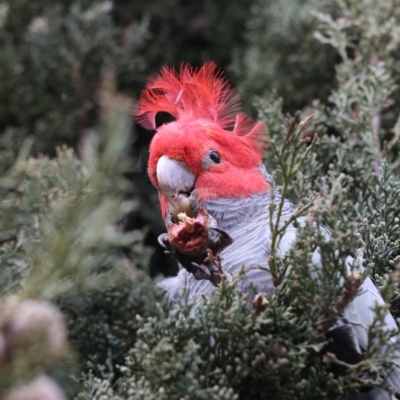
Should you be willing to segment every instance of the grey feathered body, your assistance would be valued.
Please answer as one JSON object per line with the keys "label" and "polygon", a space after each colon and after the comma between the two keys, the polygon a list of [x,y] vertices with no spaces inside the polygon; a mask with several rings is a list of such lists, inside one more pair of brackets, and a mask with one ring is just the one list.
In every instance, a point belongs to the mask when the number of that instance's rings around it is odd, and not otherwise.
{"label": "grey feathered body", "polygon": [[[204,204],[208,213],[216,219],[218,227],[226,231],[233,238],[233,243],[221,252],[223,270],[229,276],[236,275],[245,265],[245,273],[239,284],[242,292],[272,294],[274,290],[271,275],[266,271],[271,244],[270,217],[269,205],[272,197],[268,194],[264,193],[244,199],[233,199],[209,201]],[[371,279],[367,277],[361,286],[360,293],[349,305],[345,311],[343,320],[338,321],[331,331],[345,325],[345,338],[339,337],[344,347],[353,342],[359,352],[366,349],[368,345],[368,329],[375,319],[374,306],[384,304],[381,294]],[[203,295],[209,296],[215,288],[208,280],[196,280],[193,275],[181,267],[178,276],[171,278],[167,278],[158,285],[165,290],[169,299],[179,299],[186,290],[189,299],[195,301]],[[291,224],[279,244],[278,253],[283,256],[291,247],[296,237],[296,228]],[[363,394],[355,394],[351,399],[375,400],[380,399],[390,399],[388,393],[378,388]],[[396,359],[396,366],[389,377],[389,381],[400,393],[400,355]],[[293,213],[294,207],[290,202],[285,201],[283,211],[282,222]],[[397,325],[391,314],[387,313],[385,320],[387,329],[397,329]],[[320,266],[320,258],[318,250],[312,257],[313,265]],[[352,258],[348,257],[346,261],[350,272]],[[277,191],[274,196],[276,202],[280,202],[280,196]],[[298,222],[304,224],[304,219],[300,218]],[[329,238],[329,232],[324,230],[325,235]]]}

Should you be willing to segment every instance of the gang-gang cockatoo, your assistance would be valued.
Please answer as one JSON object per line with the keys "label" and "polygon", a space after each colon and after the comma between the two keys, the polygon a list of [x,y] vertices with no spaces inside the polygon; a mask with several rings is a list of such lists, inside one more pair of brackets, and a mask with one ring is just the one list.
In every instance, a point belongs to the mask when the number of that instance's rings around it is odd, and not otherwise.
{"label": "gang-gang cockatoo", "polygon": [[[151,142],[148,170],[151,181],[158,191],[162,214],[168,230],[160,239],[160,243],[171,251],[181,264],[178,276],[163,280],[160,285],[170,299],[179,299],[186,293],[194,302],[203,295],[209,296],[218,284],[222,275],[229,279],[244,267],[244,274],[237,285],[243,292],[273,294],[274,288],[271,276],[267,271],[271,244],[270,211],[271,191],[266,170],[262,163],[263,146],[261,140],[268,130],[264,124],[253,120],[241,111],[239,98],[218,70],[214,63],[207,63],[199,69],[183,64],[178,72],[165,66],[159,74],[149,79],[135,111],[136,119],[144,128],[158,130]],[[332,333],[338,328],[338,339],[343,346],[361,352],[367,348],[369,327],[375,318],[373,307],[384,304],[379,290],[368,276],[362,284],[359,293],[346,308],[342,319],[331,328]],[[278,253],[282,256],[296,239],[296,228],[290,224],[279,244]],[[389,399],[387,392],[376,387],[355,398],[372,399]],[[389,374],[389,381],[400,393],[400,369],[396,364]],[[176,120],[156,127],[156,116],[160,111],[170,114]],[[291,215],[295,208],[289,201],[285,201],[283,209],[283,219]],[[387,329],[397,329],[394,318],[388,313],[385,318]],[[316,265],[320,260],[316,251],[312,261]],[[212,260],[218,254],[221,262]],[[279,198],[279,193],[275,193],[275,198]]]}

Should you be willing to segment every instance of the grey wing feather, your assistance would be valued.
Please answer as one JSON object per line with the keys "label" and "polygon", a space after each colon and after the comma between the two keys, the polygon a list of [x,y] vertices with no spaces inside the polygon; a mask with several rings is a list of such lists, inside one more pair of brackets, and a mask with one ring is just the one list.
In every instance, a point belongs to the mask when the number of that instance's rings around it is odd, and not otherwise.
{"label": "grey wing feather", "polygon": [[[361,348],[366,350],[368,343],[368,330],[375,320],[375,314],[374,309],[378,306],[384,306],[385,303],[378,289],[373,281],[370,277],[367,277],[362,284],[360,294],[354,298],[354,299],[345,310],[344,316],[347,321],[352,324]],[[389,374],[387,378],[389,383],[400,393],[400,352],[396,351],[394,355],[393,364],[388,371]],[[397,331],[398,329],[397,325],[392,315],[388,312],[385,316],[384,320],[385,324],[384,329]],[[390,341],[393,343],[398,341],[398,335],[391,337]],[[383,347],[380,351],[385,352],[387,348]]]}
{"label": "grey wing feather", "polygon": [[355,392],[350,394],[345,397],[345,400],[395,400],[395,397],[391,396],[387,391],[379,387],[374,387],[364,392]]}
{"label": "grey wing feather", "polygon": [[[385,303],[379,290],[371,278],[367,277],[362,284],[359,293],[347,307],[343,315],[344,319],[351,325],[351,329],[343,330],[341,337],[343,347],[348,347],[342,351],[358,351],[357,347],[362,350],[366,351],[368,344],[368,335],[369,327],[375,322],[375,307],[384,306]],[[400,393],[400,350],[393,355],[392,365],[386,370],[388,382]],[[354,394],[355,397],[349,397],[348,399],[376,400],[390,399],[388,393],[382,389],[375,387],[368,392]],[[279,249],[282,256],[289,249],[295,240],[296,236],[296,231],[293,226],[289,226],[281,241]],[[399,331],[396,322],[390,312],[387,312],[384,318],[385,323],[384,327],[386,330]],[[321,265],[321,259],[318,249],[313,254],[312,260],[313,264],[317,266]],[[353,258],[349,256],[346,260],[346,264],[349,272],[353,263]],[[343,321],[339,321],[330,329],[333,331],[343,326]],[[398,341],[398,335],[390,337],[391,343]],[[329,232],[323,229],[328,240]],[[381,352],[385,352],[386,347],[381,347]],[[300,220],[299,223],[305,223]],[[344,343],[347,339],[348,343]]]}

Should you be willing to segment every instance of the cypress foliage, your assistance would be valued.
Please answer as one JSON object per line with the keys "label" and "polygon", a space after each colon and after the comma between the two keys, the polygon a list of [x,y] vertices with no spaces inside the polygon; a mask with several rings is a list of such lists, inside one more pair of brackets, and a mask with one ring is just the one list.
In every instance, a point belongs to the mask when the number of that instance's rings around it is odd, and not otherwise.
{"label": "cypress foliage", "polygon": [[[380,372],[392,358],[396,343],[379,350],[397,332],[381,331],[385,306],[377,311],[377,318],[369,333],[374,345],[364,354],[344,359],[334,353],[326,333],[356,290],[358,281],[368,274],[374,278],[394,315],[400,316],[400,302],[397,267],[400,260],[399,83],[399,1],[384,0],[275,1],[260,0],[217,3],[205,0],[194,4],[182,1],[142,2],[83,0],[44,1],[4,0],[0,2],[0,166],[0,396],[9,399],[33,398],[72,399],[337,399],[372,384],[391,390]],[[176,64],[183,60],[198,64],[211,59],[225,67],[232,81],[236,81],[244,100],[270,128],[270,141],[265,159],[273,184],[298,206],[294,217],[305,214],[309,223],[300,228],[296,245],[282,260],[275,256],[271,261],[277,285],[273,297],[257,296],[253,304],[235,288],[235,282],[224,283],[212,298],[199,304],[166,304],[155,285],[159,275],[173,273],[177,266],[156,247],[156,236],[164,230],[157,204],[157,195],[146,179],[147,147],[152,135],[133,127],[131,110],[145,79],[165,63]],[[319,246],[324,265],[317,271],[310,271],[311,253]],[[343,259],[350,254],[355,258],[354,272],[348,277]],[[318,226],[328,227],[333,238],[327,243]],[[277,241],[284,232],[277,225],[273,231]]]}

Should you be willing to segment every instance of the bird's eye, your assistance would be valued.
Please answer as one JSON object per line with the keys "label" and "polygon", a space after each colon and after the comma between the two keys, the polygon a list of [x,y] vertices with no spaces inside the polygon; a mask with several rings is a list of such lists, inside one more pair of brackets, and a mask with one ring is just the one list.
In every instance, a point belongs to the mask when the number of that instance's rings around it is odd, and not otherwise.
{"label": "bird's eye", "polygon": [[221,158],[220,156],[216,151],[212,150],[209,152],[209,156],[212,161],[217,164],[221,163]]}

